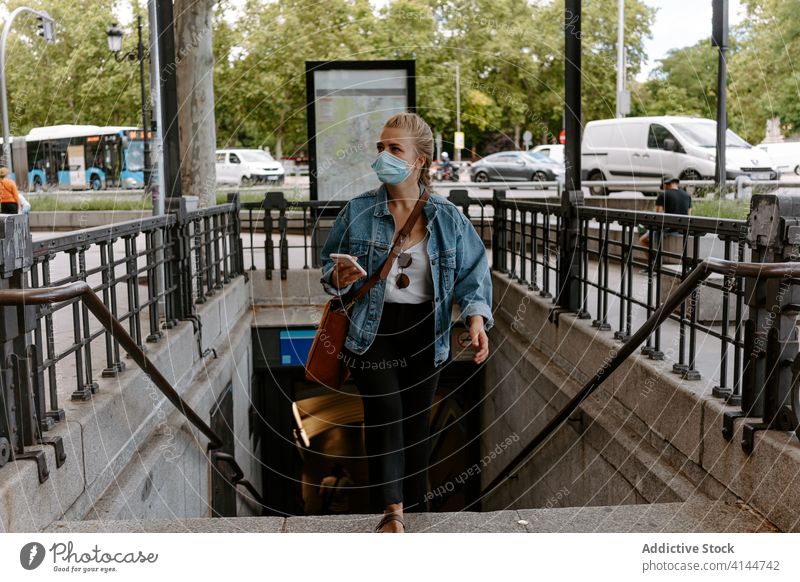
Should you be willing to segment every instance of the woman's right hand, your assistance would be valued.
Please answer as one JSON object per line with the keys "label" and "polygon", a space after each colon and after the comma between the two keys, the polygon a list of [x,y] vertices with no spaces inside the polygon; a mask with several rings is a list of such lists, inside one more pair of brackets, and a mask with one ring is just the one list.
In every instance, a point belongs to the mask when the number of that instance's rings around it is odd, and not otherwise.
{"label": "woman's right hand", "polygon": [[337,258],[331,275],[331,282],[334,287],[338,289],[346,286],[360,279],[363,275],[355,266],[345,259]]}

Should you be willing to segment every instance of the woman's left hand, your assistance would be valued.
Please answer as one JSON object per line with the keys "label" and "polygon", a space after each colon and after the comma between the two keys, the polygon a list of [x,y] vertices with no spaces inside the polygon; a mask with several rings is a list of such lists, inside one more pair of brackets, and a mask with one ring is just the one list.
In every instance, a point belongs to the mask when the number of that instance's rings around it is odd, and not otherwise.
{"label": "woman's left hand", "polygon": [[489,351],[489,345],[488,338],[484,326],[484,321],[482,316],[474,316],[470,318],[470,326],[469,331],[471,342],[470,346],[476,351],[473,361],[477,364],[481,363],[488,357]]}

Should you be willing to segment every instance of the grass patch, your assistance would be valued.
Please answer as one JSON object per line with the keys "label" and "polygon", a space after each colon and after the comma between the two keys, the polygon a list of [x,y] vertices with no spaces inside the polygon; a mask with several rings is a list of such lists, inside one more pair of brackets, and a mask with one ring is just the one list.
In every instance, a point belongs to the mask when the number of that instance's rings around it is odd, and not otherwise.
{"label": "grass patch", "polygon": [[692,216],[698,216],[728,219],[736,219],[743,220],[747,219],[750,207],[750,202],[749,198],[744,198],[735,200],[695,199],[692,202]]}
{"label": "grass patch", "polygon": [[51,211],[112,211],[135,210],[152,210],[152,201],[148,198],[137,199],[133,198],[92,198],[81,201],[57,196],[39,196],[29,199],[32,211],[46,212]]}
{"label": "grass patch", "polygon": [[[263,201],[265,197],[265,193],[247,193],[241,194],[240,192],[240,200],[242,203],[247,202],[259,202]],[[224,204],[228,203],[227,197],[227,193],[218,193],[216,199],[217,204]]]}

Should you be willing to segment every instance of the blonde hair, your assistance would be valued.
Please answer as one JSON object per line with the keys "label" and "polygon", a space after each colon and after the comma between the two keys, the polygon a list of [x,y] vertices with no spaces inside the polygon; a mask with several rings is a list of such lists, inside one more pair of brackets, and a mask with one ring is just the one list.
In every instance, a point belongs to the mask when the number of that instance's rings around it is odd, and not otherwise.
{"label": "blonde hair", "polygon": [[429,170],[433,159],[434,151],[434,140],[432,131],[430,127],[419,114],[409,112],[402,112],[394,115],[387,120],[383,127],[403,129],[410,136],[417,155],[422,155],[425,157],[419,178],[419,183],[427,187],[431,187],[431,180]]}
{"label": "blonde hair", "polygon": [[10,172],[8,168],[6,167],[0,167],[0,178],[4,178],[9,175]]}

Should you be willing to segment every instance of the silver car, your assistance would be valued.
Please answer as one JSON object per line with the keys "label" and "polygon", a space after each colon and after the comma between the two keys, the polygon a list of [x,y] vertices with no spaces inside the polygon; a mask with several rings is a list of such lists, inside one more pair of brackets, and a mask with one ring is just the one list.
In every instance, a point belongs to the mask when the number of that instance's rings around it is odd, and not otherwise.
{"label": "silver car", "polygon": [[565,172],[564,165],[544,155],[529,151],[506,151],[492,154],[471,165],[470,170],[470,177],[473,182],[553,181],[563,181]]}

